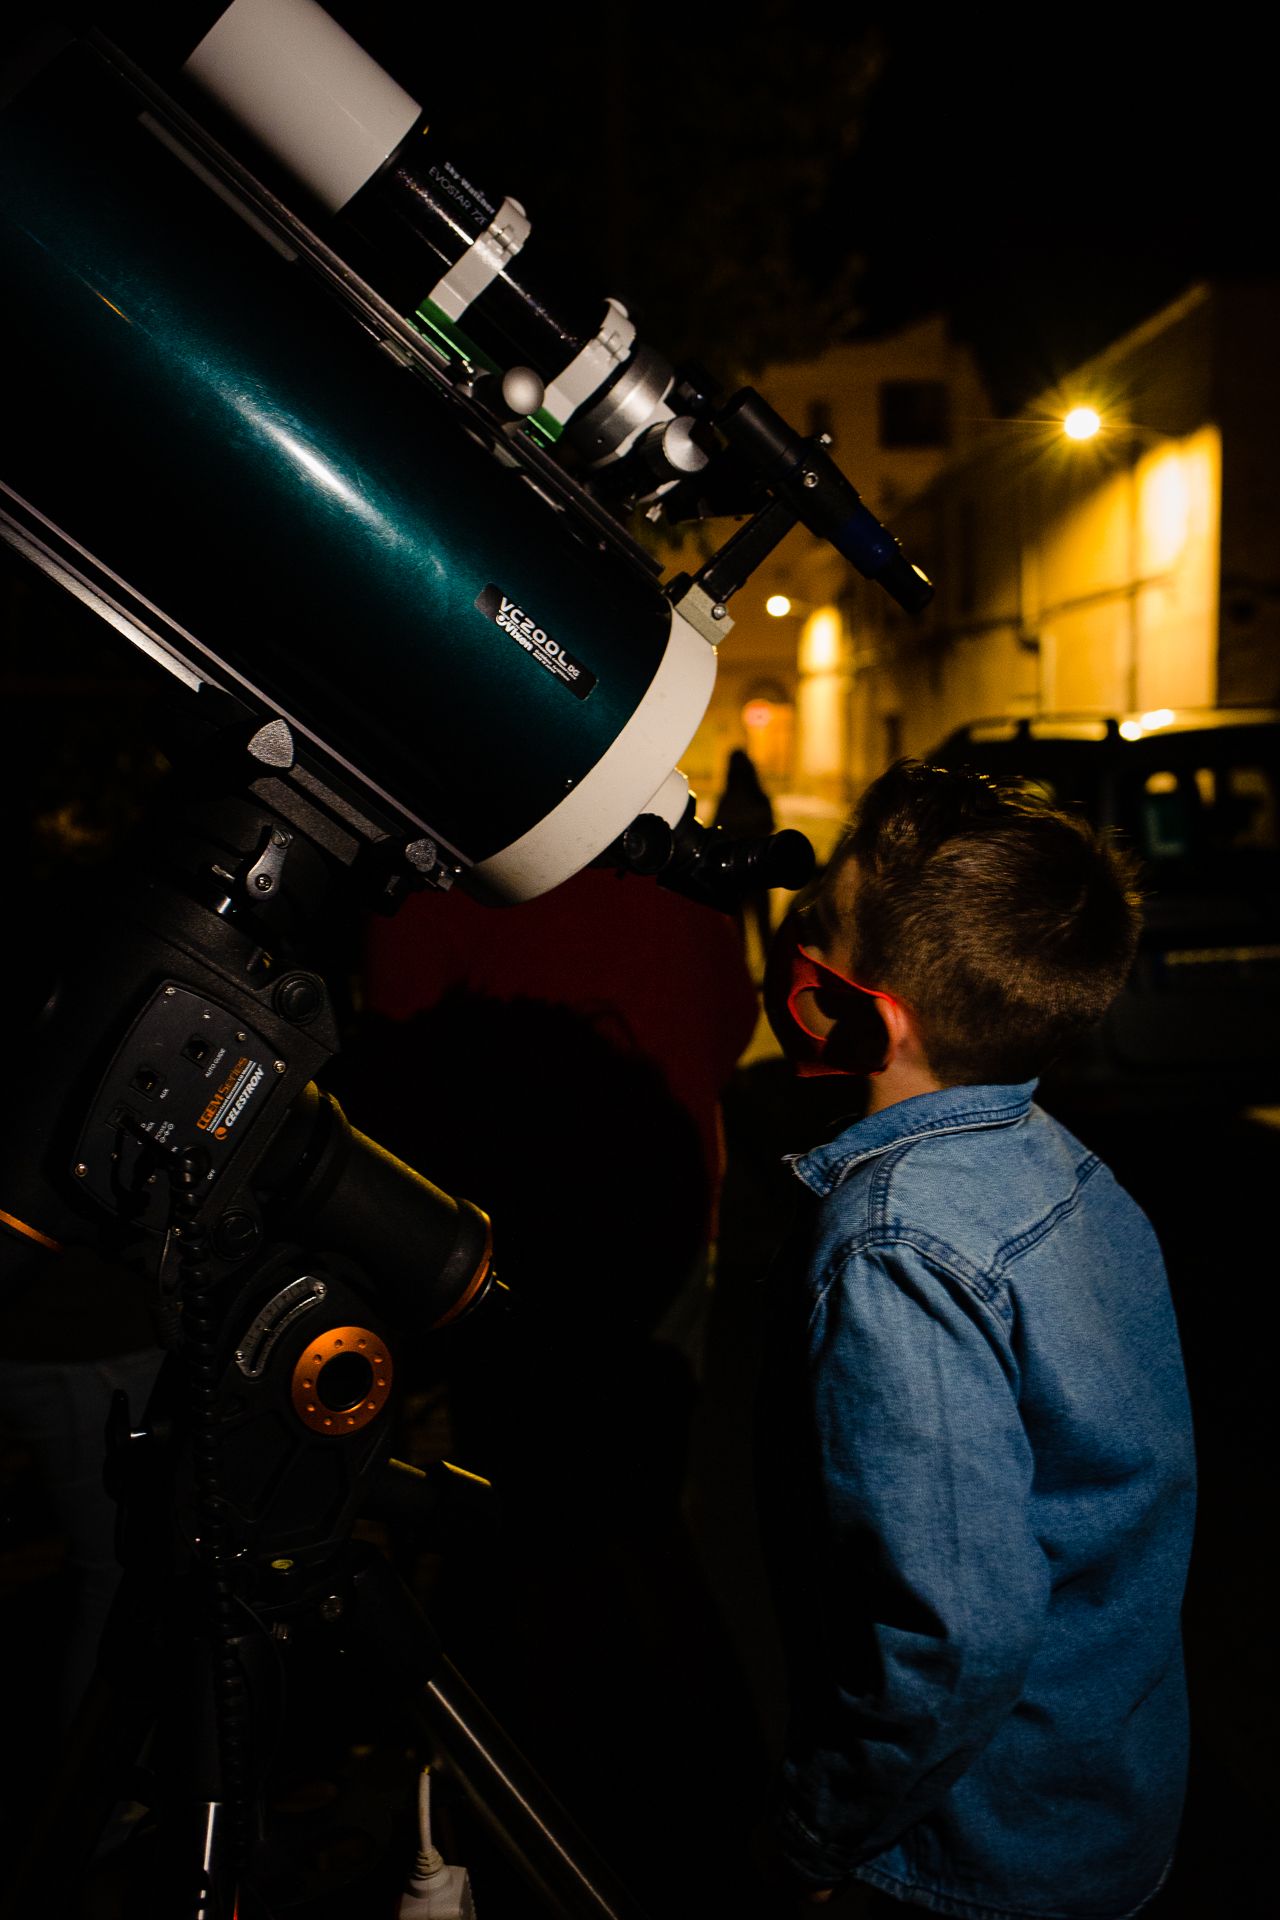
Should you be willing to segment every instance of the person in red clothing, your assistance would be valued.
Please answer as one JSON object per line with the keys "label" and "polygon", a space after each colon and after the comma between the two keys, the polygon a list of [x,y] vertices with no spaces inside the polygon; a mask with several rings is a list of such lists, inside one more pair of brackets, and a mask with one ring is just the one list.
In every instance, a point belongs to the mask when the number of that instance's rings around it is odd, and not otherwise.
{"label": "person in red clothing", "polygon": [[706,1865],[708,1899],[719,1883],[731,1825],[766,1769],[750,1709],[687,1534],[681,1501],[723,1161],[719,1098],[753,1032],[759,1007],[734,920],[636,876],[589,868],[547,895],[512,909],[485,908],[460,892],[418,895],[368,930],[363,972],[364,1016],[337,1087],[354,1121],[438,1184],[481,1205],[493,1218],[495,1268],[512,1293],[510,1316],[479,1314],[431,1343],[445,1382],[453,1458],[493,1480],[502,1511],[494,1548],[450,1556],[429,1605],[447,1650],[602,1850],[620,1864],[654,1859],[648,1822],[659,1781],[669,1848]]}
{"label": "person in red clothing", "polygon": [[[590,867],[555,889],[512,910],[485,907],[458,890],[411,896],[394,919],[374,922],[369,931],[362,979],[366,1011],[400,1023],[440,1007],[449,995],[456,1004],[498,1002],[508,1011],[498,1022],[510,1032],[513,1003],[570,1010],[612,1050],[622,1074],[642,1060],[658,1070],[675,1108],[696,1128],[706,1193],[706,1229],[711,1235],[723,1160],[719,1107],[721,1094],[756,1025],[758,1003],[733,919],[635,876]],[[522,1092],[528,1075],[509,1059],[501,1070]],[[565,1103],[544,1086],[533,1091],[534,1100],[554,1099],[558,1112]],[[481,1035],[472,1035],[486,1061],[494,1050]]]}

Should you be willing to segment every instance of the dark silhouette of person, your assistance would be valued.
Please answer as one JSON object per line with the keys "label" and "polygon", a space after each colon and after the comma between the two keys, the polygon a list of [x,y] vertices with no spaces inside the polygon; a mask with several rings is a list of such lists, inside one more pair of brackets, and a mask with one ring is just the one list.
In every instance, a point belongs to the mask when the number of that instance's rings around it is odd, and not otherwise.
{"label": "dark silhouette of person", "polygon": [[[724,786],[716,806],[711,826],[736,839],[765,839],[774,832],[775,818],[771,802],[749,753],[736,747],[729,755]],[[747,896],[737,914],[745,941],[748,916],[754,925],[760,945],[760,969],[762,973],[771,938],[770,900],[767,889],[761,888]]]}

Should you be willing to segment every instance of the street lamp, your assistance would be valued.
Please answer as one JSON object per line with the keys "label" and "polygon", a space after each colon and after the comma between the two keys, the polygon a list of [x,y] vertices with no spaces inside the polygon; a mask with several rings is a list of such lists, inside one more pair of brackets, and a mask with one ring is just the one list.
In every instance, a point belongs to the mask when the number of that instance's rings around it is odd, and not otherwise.
{"label": "street lamp", "polygon": [[1101,422],[1099,414],[1091,407],[1082,405],[1070,408],[1063,421],[1063,429],[1067,436],[1074,440],[1081,441],[1093,438],[1100,430]]}
{"label": "street lamp", "polygon": [[778,620],[794,618],[802,621],[813,612],[816,604],[798,597],[793,593],[779,591],[769,594],[764,603],[764,612],[772,618]]}

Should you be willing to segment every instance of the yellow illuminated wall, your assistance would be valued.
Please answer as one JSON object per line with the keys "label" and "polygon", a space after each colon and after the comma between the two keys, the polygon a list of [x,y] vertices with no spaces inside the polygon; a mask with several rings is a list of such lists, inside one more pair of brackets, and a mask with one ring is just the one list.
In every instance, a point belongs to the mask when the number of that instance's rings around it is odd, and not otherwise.
{"label": "yellow illuminated wall", "polygon": [[1045,711],[1081,709],[1116,712],[1162,706],[1211,705],[1217,694],[1218,571],[1221,440],[1217,427],[1205,426],[1191,434],[1139,450],[1070,499],[1063,513],[1044,527],[1040,540],[1039,603],[1026,611],[1038,631],[1041,667],[1039,707]]}
{"label": "yellow illuminated wall", "polygon": [[850,681],[846,647],[840,615],[833,605],[815,609],[803,623],[797,651],[796,723],[797,740],[797,780],[821,787],[842,784],[847,760]]}
{"label": "yellow illuminated wall", "polygon": [[1139,464],[1136,474],[1138,526],[1138,587],[1135,618],[1135,707],[1211,704],[1218,698],[1217,656],[1222,442],[1218,428],[1207,426],[1177,445],[1150,453]]}

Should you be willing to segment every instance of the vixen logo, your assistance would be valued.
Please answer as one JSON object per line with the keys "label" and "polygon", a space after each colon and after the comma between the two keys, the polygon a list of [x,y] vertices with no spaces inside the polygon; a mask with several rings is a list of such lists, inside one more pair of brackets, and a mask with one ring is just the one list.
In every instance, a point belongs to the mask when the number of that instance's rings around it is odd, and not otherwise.
{"label": "vixen logo", "polygon": [[265,1067],[245,1056],[240,1058],[219,1087],[197,1122],[197,1128],[220,1140],[225,1139],[243,1113],[264,1077]]}
{"label": "vixen logo", "polygon": [[596,684],[596,677],[551,636],[525,609],[491,584],[483,590],[474,603],[477,609],[511,637],[542,666],[579,698],[586,698]]}

